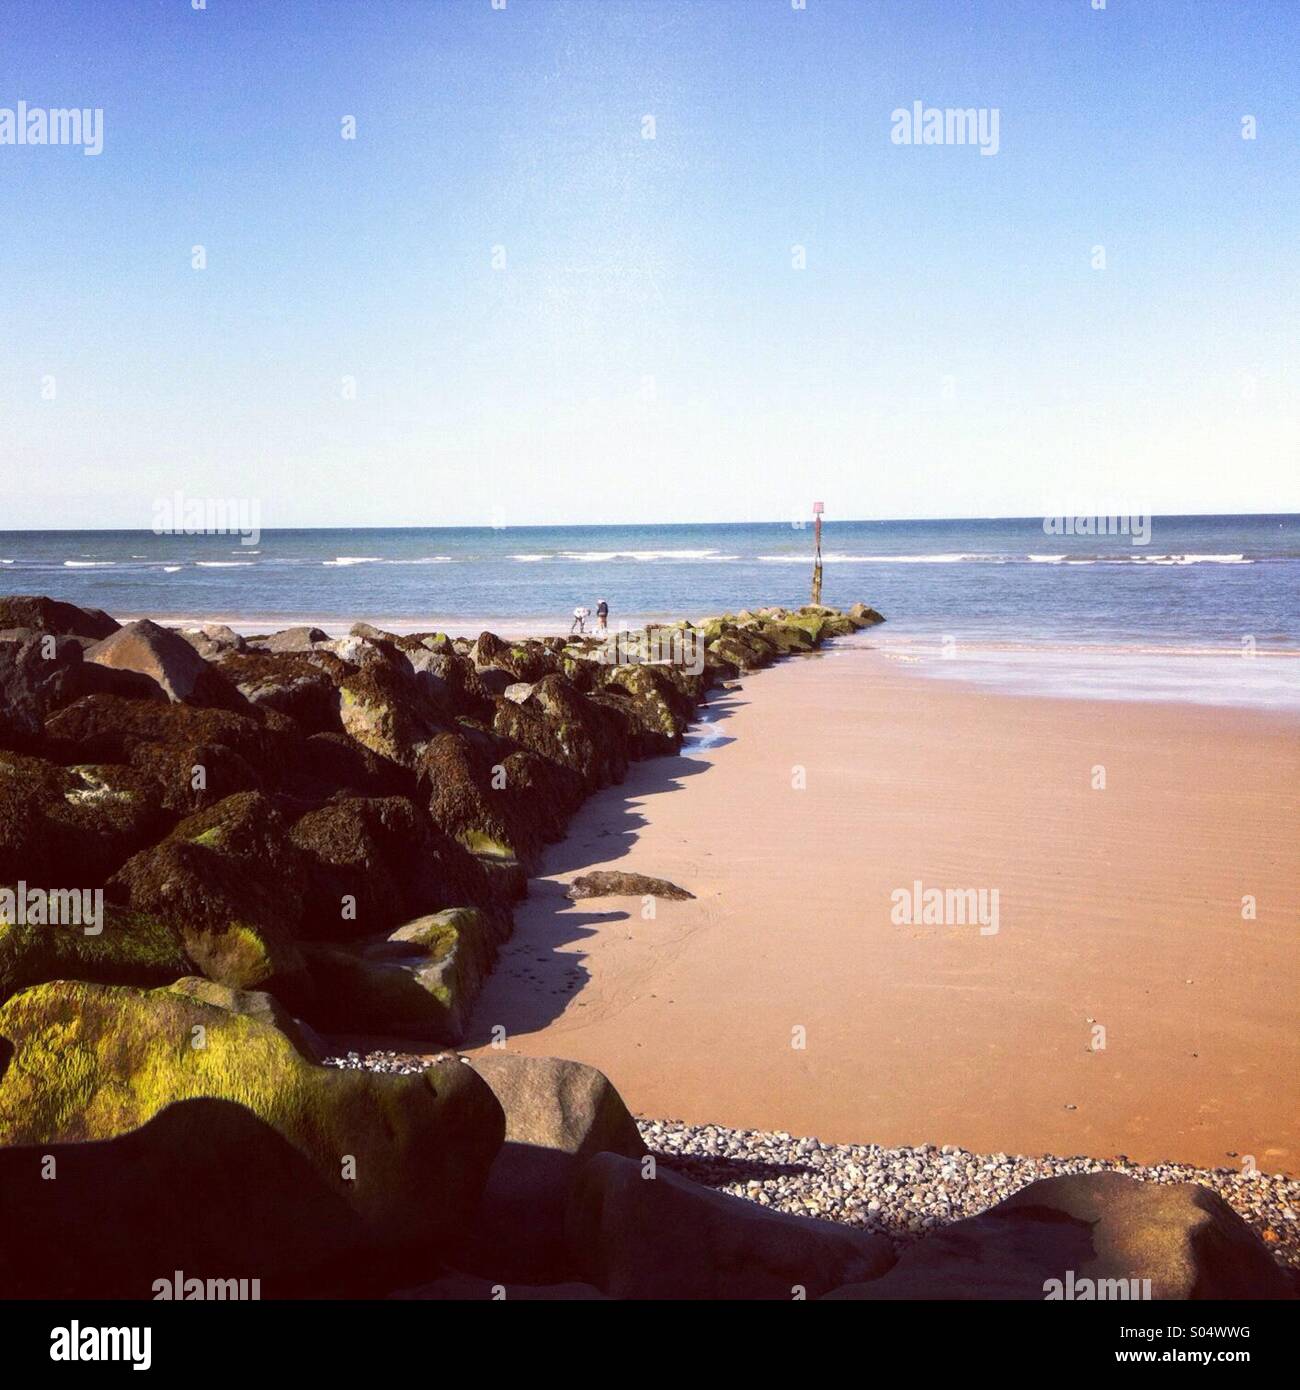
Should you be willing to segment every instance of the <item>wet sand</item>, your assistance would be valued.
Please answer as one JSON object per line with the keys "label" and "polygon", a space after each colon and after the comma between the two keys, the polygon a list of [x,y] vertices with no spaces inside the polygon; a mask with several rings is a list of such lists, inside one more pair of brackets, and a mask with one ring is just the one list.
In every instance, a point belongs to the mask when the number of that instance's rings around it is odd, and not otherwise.
{"label": "wet sand", "polygon": [[[603,1068],[638,1114],[814,1135],[831,1142],[961,1145],[978,1152],[1079,1154],[1238,1167],[1249,1154],[1263,1171],[1300,1173],[1300,849],[1300,721],[1289,715],[1201,706],[1009,696],[922,677],[858,640],[757,673],[711,702],[718,744],[695,755],[634,764],[625,783],[591,798],[548,854],[497,969],[480,998],[466,1051],[503,1026],[512,1051],[569,1056]],[[896,924],[893,894],[920,881],[925,888],[998,889],[997,933],[974,924]],[[562,888],[578,871],[608,867],[665,877],[695,892],[696,902],[658,902],[649,921],[638,898],[568,902]],[[1242,919],[1247,894],[1257,902],[1256,920]]]}

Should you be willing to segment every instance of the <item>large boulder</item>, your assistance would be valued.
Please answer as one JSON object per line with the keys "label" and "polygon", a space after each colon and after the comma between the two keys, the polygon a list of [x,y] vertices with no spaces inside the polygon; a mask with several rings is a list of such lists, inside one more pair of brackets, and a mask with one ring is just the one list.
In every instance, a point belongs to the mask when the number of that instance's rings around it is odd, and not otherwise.
{"label": "large boulder", "polygon": [[285,822],[271,802],[259,793],[240,793],[181,822],[167,839],[133,856],[108,882],[111,900],[176,927],[187,954],[208,978],[236,989],[267,989],[289,1002],[301,1002],[308,987],[305,965],[294,941],[301,921],[308,863],[290,839]]}
{"label": "large boulder", "polygon": [[171,700],[211,708],[237,708],[244,702],[226,680],[176,631],[162,627],[147,618],[123,626],[85,651],[85,661],[100,666],[139,673],[152,678]]}
{"label": "large boulder", "polygon": [[[234,1102],[260,1118],[309,1164],[315,1188],[330,1193],[352,1212],[363,1244],[376,1250],[438,1246],[451,1240],[472,1217],[489,1167],[502,1141],[504,1123],[499,1104],[473,1070],[452,1057],[419,1074],[396,1076],[319,1067],[306,1060],[283,1033],[263,1019],[225,1009],[167,988],[149,991],[63,981],[25,990],[0,1007],[0,1033],[14,1048],[0,1081],[0,1145],[49,1145],[118,1138],[146,1124],[170,1105],[203,1097]],[[212,1220],[211,1194],[186,1177],[180,1184],[197,1221]],[[253,1188],[263,1179],[259,1170],[242,1160],[234,1164],[226,1183]],[[229,1275],[231,1268],[199,1268],[189,1272]],[[175,1266],[162,1266],[155,1275],[168,1275]],[[217,1210],[230,1212],[218,1193]]]}
{"label": "large boulder", "polygon": [[23,880],[34,886],[91,888],[100,886],[127,858],[156,839],[172,821],[162,807],[162,792],[156,781],[133,767],[110,764],[77,764],[65,767],[40,758],[0,752],[0,884]]}
{"label": "large boulder", "polygon": [[107,637],[118,628],[117,622],[102,610],[83,608],[76,605],[42,596],[12,595],[0,597],[0,630],[26,628],[48,633],[87,638],[98,641]]}
{"label": "large boulder", "polygon": [[460,1263],[494,1280],[518,1280],[533,1284],[565,1279],[576,1269],[564,1238],[565,1211],[577,1174],[586,1160],[598,1152],[610,1152],[638,1160],[647,1152],[636,1123],[617,1091],[604,1074],[586,1064],[554,1058],[536,1058],[488,1050],[470,1059],[471,1065],[488,1082],[506,1115],[505,1143],[491,1170],[479,1222]]}
{"label": "large boulder", "polygon": [[81,696],[96,693],[110,693],[138,699],[166,699],[154,680],[134,672],[112,670],[84,662],[85,647],[95,645],[82,638],[42,633],[24,629],[0,635],[0,746],[32,750],[42,743],[44,720],[48,715]]}
{"label": "large boulder", "polygon": [[396,796],[379,798],[343,797],[303,816],[294,823],[290,836],[309,864],[304,933],[312,938],[349,940],[386,932],[399,924],[450,905],[487,904],[493,895],[483,872],[466,850],[441,833],[407,797]]}
{"label": "large boulder", "polygon": [[186,951],[179,930],[158,918],[106,904],[99,932],[90,934],[80,927],[0,923],[0,1002],[32,986],[63,978],[109,984],[162,985],[186,976],[195,968]]}
{"label": "large boulder", "polygon": [[1162,1184],[1143,1182],[1112,1171],[1048,1178],[1029,1185],[985,1213],[938,1230],[905,1251],[894,1268],[882,1278],[837,1289],[831,1298],[871,1300],[924,1299],[1213,1299],[1288,1297],[1288,1282],[1263,1243],[1216,1193],[1196,1183]]}
{"label": "large boulder", "polygon": [[548,675],[536,684],[529,698],[521,704],[501,699],[497,701],[493,727],[498,734],[578,774],[588,792],[622,780],[627,766],[626,738],[618,720],[588,697],[581,695],[559,675]]}
{"label": "large boulder", "polygon": [[892,1247],[885,1237],[831,1222],[781,1213],[698,1185],[664,1168],[611,1153],[600,1153],[588,1161],[577,1177],[566,1215],[566,1234],[571,1253],[581,1276],[615,1298],[662,1299],[777,1299],[816,1298],[848,1283],[877,1278],[893,1263]]}
{"label": "large boulder", "polygon": [[492,967],[499,944],[509,932],[509,918],[499,911],[460,907],[429,914],[387,933],[348,946],[311,943],[302,948],[312,973],[313,999],[305,1013],[314,1026],[328,1031],[369,1032],[456,1044],[464,1036],[472,1007]]}
{"label": "large boulder", "polygon": [[101,694],[81,698],[50,716],[44,725],[44,746],[51,757],[65,763],[127,763],[153,778],[161,788],[164,807],[180,816],[211,805],[231,794],[272,784],[302,765],[302,737],[290,722],[273,713],[243,713],[171,703],[156,704]]}
{"label": "large boulder", "polygon": [[447,726],[448,713],[417,682],[414,673],[403,659],[374,661],[351,671],[340,683],[340,718],[345,732],[372,751],[405,766],[414,767],[425,747],[434,734]]}
{"label": "large boulder", "polygon": [[[461,733],[448,732],[435,736],[423,751],[418,769],[423,789],[427,791],[429,812],[434,823],[473,854],[502,859],[517,859],[531,863],[542,842],[537,829],[527,817],[518,817],[508,787],[508,772],[504,764],[492,764]],[[493,767],[501,768],[494,785]]]}
{"label": "large boulder", "polygon": [[340,698],[337,682],[346,671],[340,669],[333,671],[318,658],[298,653],[277,653],[246,651],[226,655],[219,666],[222,672],[251,704],[260,708],[275,710],[291,718],[308,734],[327,732],[341,733]]}

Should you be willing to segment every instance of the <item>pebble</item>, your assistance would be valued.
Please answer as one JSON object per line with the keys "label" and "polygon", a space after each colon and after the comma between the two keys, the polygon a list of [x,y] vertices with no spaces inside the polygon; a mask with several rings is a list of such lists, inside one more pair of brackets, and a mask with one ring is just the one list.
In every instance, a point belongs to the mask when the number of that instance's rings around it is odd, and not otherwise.
{"label": "pebble", "polygon": [[[976,1154],[953,1145],[886,1148],[875,1145],[833,1145],[814,1138],[715,1126],[693,1126],[677,1121],[637,1119],[644,1142],[667,1167],[691,1179],[778,1210],[880,1231],[900,1249],[935,1228],[982,1212],[1033,1181],[1046,1177],[1113,1170],[1154,1183],[1198,1182],[1214,1190],[1258,1233],[1283,1267],[1300,1271],[1300,1179],[1229,1168],[1208,1169],[1177,1163],[1139,1164],[1122,1155],[1110,1160],[1077,1157]],[[435,1057],[379,1049],[363,1055],[353,1051],[323,1060],[326,1067],[394,1074],[418,1073],[454,1052]]]}

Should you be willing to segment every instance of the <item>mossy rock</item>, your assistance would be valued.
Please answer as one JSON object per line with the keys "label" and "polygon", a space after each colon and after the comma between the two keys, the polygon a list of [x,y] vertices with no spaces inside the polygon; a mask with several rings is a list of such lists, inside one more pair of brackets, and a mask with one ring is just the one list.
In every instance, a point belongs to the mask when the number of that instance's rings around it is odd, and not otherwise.
{"label": "mossy rock", "polygon": [[301,920],[308,862],[291,840],[282,817],[266,796],[243,792],[181,822],[168,839],[133,856],[109,881],[107,893],[119,904],[172,925],[189,957],[207,977],[237,989],[268,989],[296,1002],[306,987],[306,971],[294,941]]}
{"label": "mossy rock", "polygon": [[372,938],[351,948],[310,945],[305,948],[316,986],[316,1001],[307,1015],[314,1026],[331,1031],[369,1031],[456,1043],[463,1037],[472,1007],[493,964],[498,944],[508,929],[508,918],[471,908],[453,908],[419,918],[386,935]]}
{"label": "mossy rock", "polygon": [[146,986],[163,984],[190,974],[194,969],[176,928],[155,917],[107,904],[100,933],[89,935],[76,926],[22,925],[0,923],[0,1002],[30,986],[61,979]]}
{"label": "mossy rock", "polygon": [[146,1124],[171,1104],[206,1097],[235,1102],[266,1122],[311,1163],[326,1188],[345,1201],[376,1245],[398,1247],[448,1236],[473,1210],[505,1130],[501,1108],[473,1071],[454,1058],[418,1075],[394,1076],[319,1067],[302,1058],[290,1039],[269,1023],[164,988],[151,991],[61,980],[23,991],[0,1008],[0,1033],[15,1049],[0,1081],[0,1146],[113,1139]]}

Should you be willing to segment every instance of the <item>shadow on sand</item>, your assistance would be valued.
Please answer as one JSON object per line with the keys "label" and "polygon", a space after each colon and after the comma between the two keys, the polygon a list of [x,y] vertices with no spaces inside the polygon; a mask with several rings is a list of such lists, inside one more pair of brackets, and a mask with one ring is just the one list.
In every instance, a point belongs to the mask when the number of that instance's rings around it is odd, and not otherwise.
{"label": "shadow on sand", "polygon": [[736,698],[738,692],[726,692],[703,706],[685,741],[686,752],[632,764],[624,781],[594,794],[571,819],[565,838],[545,851],[538,876],[529,880],[528,898],[516,910],[515,934],[500,950],[497,963],[475,1009],[462,1045],[470,1049],[491,1043],[494,1028],[504,1028],[508,1037],[539,1031],[555,1021],[589,980],[584,951],[567,949],[605,928],[631,920],[633,913],[611,898],[609,909],[596,908],[590,900],[578,904],[565,897],[565,886],[553,879],[630,854],[647,819],[636,803],[680,787],[685,780],[707,772],[712,764],[688,750],[715,749],[735,740],[721,733],[717,726],[745,701]]}

